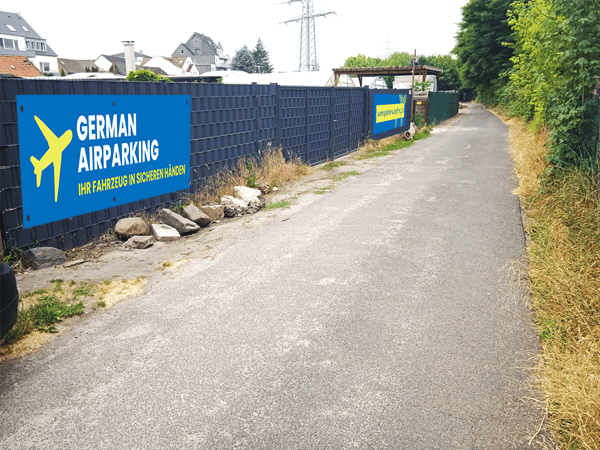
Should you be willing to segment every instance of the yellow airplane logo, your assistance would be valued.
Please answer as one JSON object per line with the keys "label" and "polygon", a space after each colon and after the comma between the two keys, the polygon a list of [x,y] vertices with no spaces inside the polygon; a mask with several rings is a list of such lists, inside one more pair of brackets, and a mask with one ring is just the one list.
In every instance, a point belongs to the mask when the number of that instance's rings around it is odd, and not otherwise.
{"label": "yellow airplane logo", "polygon": [[37,177],[37,187],[39,188],[41,181],[42,172],[52,163],[54,167],[55,203],[57,201],[59,188],[62,153],[72,140],[72,130],[67,130],[59,139],[36,115],[34,117],[48,144],[49,148],[39,161],[32,155],[30,159],[34,167],[34,172]]}

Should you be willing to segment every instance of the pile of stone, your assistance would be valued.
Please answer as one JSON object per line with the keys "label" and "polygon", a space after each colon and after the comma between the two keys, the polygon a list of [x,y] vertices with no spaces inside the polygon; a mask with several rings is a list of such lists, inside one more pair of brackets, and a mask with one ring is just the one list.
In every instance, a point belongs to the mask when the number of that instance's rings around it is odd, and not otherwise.
{"label": "pile of stone", "polygon": [[200,208],[192,204],[183,209],[182,215],[176,213],[168,209],[160,209],[158,216],[161,223],[149,225],[141,218],[127,218],[119,220],[115,227],[115,233],[119,239],[126,240],[125,247],[135,249],[141,249],[146,248],[152,245],[154,241],[170,241],[179,239],[182,235],[186,235],[194,233],[213,222],[217,222],[224,217],[222,206],[203,206]]}
{"label": "pile of stone", "polygon": [[[117,222],[114,231],[118,238],[125,241],[125,247],[132,249],[142,249],[150,247],[156,241],[170,241],[179,239],[183,235],[188,235],[196,232],[212,223],[218,223],[226,217],[239,217],[243,215],[256,213],[265,206],[264,196],[268,191],[268,185],[264,184],[257,189],[241,186],[234,187],[235,197],[223,195],[221,205],[207,205],[199,207],[191,204],[184,208],[181,215],[167,209],[160,210],[158,216],[161,223],[149,226],[144,219],[135,217],[122,219]],[[28,250],[24,256],[23,261],[24,268],[31,268],[35,270],[62,264],[66,267],[83,263],[84,260],[68,261],[64,252],[58,249],[50,247],[42,247]]]}
{"label": "pile of stone", "polygon": [[252,188],[243,186],[235,186],[234,189],[235,197],[229,196],[222,196],[221,203],[224,207],[224,213],[226,217],[240,217],[245,214],[253,214],[257,212],[265,206],[264,194],[262,190]]}
{"label": "pile of stone", "polygon": [[119,220],[115,227],[115,234],[122,240],[127,240],[125,244],[126,248],[139,249],[147,248],[152,245],[154,241],[171,241],[179,239],[183,235],[188,235],[196,232],[212,223],[217,223],[225,217],[237,217],[258,212],[265,204],[263,191],[242,186],[235,186],[235,197],[223,195],[221,205],[209,205],[198,207],[192,204],[185,207],[181,215],[167,209],[161,209],[158,216],[161,223],[148,226],[142,218],[127,218]]}

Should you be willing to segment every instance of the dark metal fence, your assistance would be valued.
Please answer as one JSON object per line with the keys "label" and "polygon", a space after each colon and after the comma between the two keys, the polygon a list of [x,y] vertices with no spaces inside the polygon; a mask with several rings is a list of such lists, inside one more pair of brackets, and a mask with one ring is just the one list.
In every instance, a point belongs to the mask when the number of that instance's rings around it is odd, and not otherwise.
{"label": "dark metal fence", "polygon": [[458,114],[459,104],[459,92],[429,92],[429,101],[428,124],[437,124],[445,120]]}
{"label": "dark metal fence", "polygon": [[[361,142],[372,131],[372,101],[374,93],[366,88],[293,87],[275,85],[237,85],[186,83],[139,83],[107,81],[88,81],[0,79],[0,233],[7,248],[27,248],[37,245],[52,246],[65,249],[81,246],[113,227],[119,219],[140,211],[151,213],[177,201],[183,195],[196,192],[207,178],[226,168],[234,168],[241,157],[257,157],[270,145],[282,147],[286,156],[298,157],[308,164],[312,165],[337,158],[356,150]],[[26,229],[23,224],[16,100],[16,95],[191,95],[191,127],[190,160],[191,182],[189,190],[171,193]]]}

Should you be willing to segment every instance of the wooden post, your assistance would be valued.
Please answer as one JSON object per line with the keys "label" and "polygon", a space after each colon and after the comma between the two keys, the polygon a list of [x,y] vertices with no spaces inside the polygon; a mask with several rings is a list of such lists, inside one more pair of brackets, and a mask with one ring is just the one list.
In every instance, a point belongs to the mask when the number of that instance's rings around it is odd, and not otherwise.
{"label": "wooden post", "polygon": [[410,122],[412,123],[413,122],[415,105],[414,97],[415,77],[415,70],[416,54],[416,50],[415,48],[414,55],[412,62],[412,83],[411,85],[412,89],[412,93],[411,98],[412,96],[411,115]]}

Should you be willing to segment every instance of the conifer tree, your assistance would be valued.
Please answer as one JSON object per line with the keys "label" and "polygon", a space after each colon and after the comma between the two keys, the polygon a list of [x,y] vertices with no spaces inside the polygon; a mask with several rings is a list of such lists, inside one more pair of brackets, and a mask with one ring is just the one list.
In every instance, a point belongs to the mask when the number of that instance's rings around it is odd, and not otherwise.
{"label": "conifer tree", "polygon": [[250,51],[246,45],[236,51],[231,64],[232,70],[236,70],[243,71],[249,73],[255,73],[256,71],[253,55]]}
{"label": "conifer tree", "polygon": [[257,42],[256,46],[252,54],[254,61],[256,72],[261,73],[273,73],[273,66],[271,66],[268,53],[265,49],[260,37]]}

